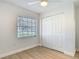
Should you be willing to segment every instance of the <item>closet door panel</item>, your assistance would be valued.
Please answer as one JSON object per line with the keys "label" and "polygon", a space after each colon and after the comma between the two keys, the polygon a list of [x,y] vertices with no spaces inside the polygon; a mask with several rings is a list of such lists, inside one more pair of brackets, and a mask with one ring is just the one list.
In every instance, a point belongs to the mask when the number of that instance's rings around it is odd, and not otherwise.
{"label": "closet door panel", "polygon": [[60,15],[57,15],[45,18],[42,20],[42,40],[43,46],[53,49],[60,51],[64,52],[63,51],[63,43],[64,37],[63,39],[64,35],[64,26],[63,28],[64,22],[64,15],[62,14],[58,14]]}
{"label": "closet door panel", "polygon": [[52,23],[50,18],[45,18],[47,19],[43,19],[42,22],[42,44],[47,47],[50,47],[52,45],[50,43],[52,35],[52,31],[51,26],[52,28]]}

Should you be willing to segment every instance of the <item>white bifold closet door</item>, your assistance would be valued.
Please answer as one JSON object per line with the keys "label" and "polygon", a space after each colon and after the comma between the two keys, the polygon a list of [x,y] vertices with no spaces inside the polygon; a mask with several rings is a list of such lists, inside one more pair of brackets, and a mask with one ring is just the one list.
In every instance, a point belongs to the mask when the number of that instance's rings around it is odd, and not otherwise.
{"label": "white bifold closet door", "polygon": [[41,29],[42,41],[43,46],[53,49],[63,52],[63,47],[64,33],[64,14],[62,13],[55,15],[47,17],[46,17],[41,20],[42,22],[41,27],[42,25]]}

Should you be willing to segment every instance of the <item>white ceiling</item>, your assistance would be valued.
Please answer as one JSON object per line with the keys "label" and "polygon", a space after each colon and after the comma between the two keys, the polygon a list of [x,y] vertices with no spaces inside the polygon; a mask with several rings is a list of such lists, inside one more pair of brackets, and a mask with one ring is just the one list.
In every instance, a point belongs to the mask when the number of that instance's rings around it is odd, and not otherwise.
{"label": "white ceiling", "polygon": [[[55,10],[62,7],[64,5],[62,5],[64,1],[68,1],[66,0],[48,0],[48,6],[46,7],[42,7],[40,4],[40,3],[32,5],[28,5],[28,2],[38,1],[36,0],[3,0],[6,1],[10,3],[14,4],[23,8],[25,8],[38,13],[42,13],[47,12],[53,10]],[[71,0],[67,0],[69,1]]]}

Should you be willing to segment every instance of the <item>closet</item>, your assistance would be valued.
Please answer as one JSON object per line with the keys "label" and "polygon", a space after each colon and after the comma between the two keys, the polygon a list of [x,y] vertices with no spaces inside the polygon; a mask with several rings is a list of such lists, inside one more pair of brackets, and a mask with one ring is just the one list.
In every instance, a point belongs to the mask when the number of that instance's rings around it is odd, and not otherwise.
{"label": "closet", "polygon": [[45,17],[44,16],[41,20],[42,24],[41,22],[41,32],[42,38],[41,36],[42,40],[42,45],[49,48],[57,50],[63,52],[63,47],[64,43],[63,45],[64,41],[64,31],[65,25],[64,21],[65,23],[64,18],[64,13],[62,13],[64,12],[53,15]]}

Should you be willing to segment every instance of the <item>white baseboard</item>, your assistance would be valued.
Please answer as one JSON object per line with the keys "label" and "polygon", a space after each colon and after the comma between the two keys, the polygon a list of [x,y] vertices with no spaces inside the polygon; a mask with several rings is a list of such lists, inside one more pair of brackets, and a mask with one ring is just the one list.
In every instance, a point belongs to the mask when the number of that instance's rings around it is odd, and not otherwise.
{"label": "white baseboard", "polygon": [[2,58],[10,55],[15,54],[19,52],[23,52],[22,51],[30,49],[35,47],[40,46],[40,44],[37,44],[33,45],[23,48],[16,50],[8,52],[9,53],[0,54],[0,58]]}
{"label": "white baseboard", "polygon": [[[1,58],[14,54],[21,52],[25,50],[27,50],[38,46],[42,46],[42,44],[36,44],[23,48],[16,50],[11,51],[3,54],[0,54],[0,58]],[[64,54],[68,55],[73,56],[75,55],[75,51],[72,53],[65,51],[64,50]],[[79,50],[79,49],[77,50],[78,52]]]}
{"label": "white baseboard", "polygon": [[79,52],[79,49],[76,49],[77,52]]}
{"label": "white baseboard", "polygon": [[42,44],[39,44],[39,46],[42,46]]}
{"label": "white baseboard", "polygon": [[64,51],[64,54],[71,56],[74,56],[75,54],[75,50],[74,52],[70,52]]}

